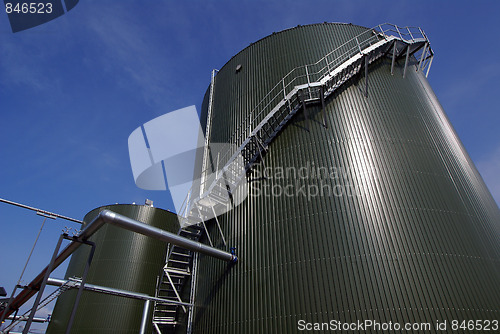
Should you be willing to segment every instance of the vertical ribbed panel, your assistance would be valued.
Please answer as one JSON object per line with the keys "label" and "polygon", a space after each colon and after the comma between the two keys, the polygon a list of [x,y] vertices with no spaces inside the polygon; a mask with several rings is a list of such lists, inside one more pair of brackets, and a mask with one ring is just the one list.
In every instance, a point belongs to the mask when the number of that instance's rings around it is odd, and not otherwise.
{"label": "vertical ribbed panel", "polygon": [[[161,272],[165,259],[166,243],[111,225],[105,225],[90,239],[97,245],[93,260],[87,278],[87,283],[142,293],[155,296],[156,278]],[[135,333],[139,332],[143,309],[145,301],[84,291],[80,302],[71,333]],[[102,210],[107,209],[153,226],[175,233],[177,232],[179,225],[176,215],[164,210],[147,206],[131,205],[110,205],[95,209],[87,214],[84,219],[86,223],[91,222]],[[76,296],[76,290],[71,290],[64,293],[58,298],[47,333],[65,333],[67,323],[69,319]],[[66,273],[66,278],[74,276],[81,277],[89,254],[90,246],[82,245],[72,256],[71,260]]]}
{"label": "vertical ribbed panel", "polygon": [[[328,128],[323,128],[319,106],[309,108],[310,129],[301,111],[271,145],[264,162],[271,174],[267,180],[258,179],[249,183],[252,194],[241,205],[219,218],[229,246],[237,247],[239,262],[230,268],[224,263],[201,255],[196,298],[194,333],[297,333],[297,322],[362,321],[369,319],[396,323],[470,320],[499,319],[500,308],[500,212],[449,122],[424,76],[411,65],[402,79],[404,59],[396,64],[394,76],[390,74],[390,59],[383,59],[369,67],[369,97],[363,95],[364,80],[351,79],[325,102]],[[216,76],[212,142],[226,141],[246,115],[284,75],[294,67],[315,62],[336,46],[360,33],[365,28],[339,24],[321,24],[296,28],[272,35],[250,46],[231,59]],[[276,177],[279,168],[310,168],[308,177]],[[292,190],[293,195],[266,196],[261,192],[265,186]],[[323,167],[330,171],[336,168],[342,173],[337,177],[313,177],[312,171]],[[308,198],[299,190],[313,185],[324,189],[324,194]],[[338,191],[327,196],[327,184]],[[220,245],[215,228],[210,235]],[[262,164],[253,177],[262,175]],[[242,64],[242,70],[236,74],[235,67]]]}

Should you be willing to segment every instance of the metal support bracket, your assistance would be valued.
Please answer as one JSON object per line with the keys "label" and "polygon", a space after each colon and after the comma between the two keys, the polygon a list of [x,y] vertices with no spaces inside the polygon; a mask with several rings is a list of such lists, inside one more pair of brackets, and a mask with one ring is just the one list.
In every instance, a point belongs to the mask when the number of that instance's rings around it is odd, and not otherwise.
{"label": "metal support bracket", "polygon": [[393,75],[394,71],[394,67],[396,55],[396,51],[397,51],[396,49],[397,43],[398,42],[394,41],[393,46],[392,58],[391,65],[391,75]]}
{"label": "metal support bracket", "polygon": [[404,70],[403,74],[403,78],[405,78],[407,70],[408,60],[409,62],[410,48],[412,46],[408,45],[406,55]]}
{"label": "metal support bracket", "polygon": [[201,221],[202,219],[201,223],[206,233],[207,237],[208,240],[211,247],[213,247],[213,244],[209,235],[209,233],[204,220],[203,217],[203,216],[198,206],[196,207],[200,216]]}
{"label": "metal support bracket", "polygon": [[427,50],[428,43],[425,43],[424,46],[420,59],[419,63],[416,70],[422,69],[422,66]]}
{"label": "metal support bracket", "polygon": [[328,127],[326,120],[326,111],[324,93],[324,89],[323,85],[320,89],[321,110],[323,125],[325,128],[329,128]]}
{"label": "metal support bracket", "polygon": [[426,78],[427,78],[430,70],[430,68],[432,64],[433,56],[431,56],[429,64],[427,68],[426,74]]}
{"label": "metal support bracket", "polygon": [[[165,275],[166,274],[170,284],[179,302],[182,302],[182,300],[179,293],[178,292],[168,272],[169,271],[165,271]],[[186,306],[182,305],[181,306],[184,312],[187,312]]]}
{"label": "metal support bracket", "polygon": [[221,236],[224,246],[226,246],[226,241],[223,233],[221,228],[215,211],[213,207],[211,207],[212,211],[213,212],[216,223],[217,226]]}

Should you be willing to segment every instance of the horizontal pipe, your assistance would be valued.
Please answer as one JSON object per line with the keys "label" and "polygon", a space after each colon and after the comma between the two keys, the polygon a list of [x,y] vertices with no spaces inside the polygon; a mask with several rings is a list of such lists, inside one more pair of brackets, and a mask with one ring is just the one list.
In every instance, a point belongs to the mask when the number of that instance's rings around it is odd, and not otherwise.
{"label": "horizontal pipe", "polygon": [[[160,298],[151,296],[141,293],[107,287],[91,284],[85,283],[84,288],[86,290],[101,293],[135,299],[143,300],[147,300],[168,303],[174,304],[178,305],[191,306],[190,304],[173,300]],[[75,284],[69,288],[75,289],[79,288],[81,282],[77,281],[52,278],[49,277],[47,281],[48,285],[56,286],[60,286],[71,283]]]}
{"label": "horizontal pipe", "polygon": [[[217,258],[225,261],[236,262],[238,258],[234,255],[229,253],[177,235],[140,222],[108,210],[102,210],[99,214],[92,222],[88,224],[60,254],[55,259],[52,270],[54,270],[63,262],[81,245],[81,241],[85,241],[89,238],[106,223],[108,223],[148,236],[197,252]],[[5,313],[7,317],[29,300],[39,289],[48,268],[48,265],[28,285],[14,299],[10,305],[9,309],[1,312],[0,317]]]}
{"label": "horizontal pipe", "polygon": [[132,219],[108,210],[103,210],[100,214],[101,218],[106,222],[153,238],[196,252],[201,253],[228,262],[236,262],[237,258],[235,255],[219,249],[205,245],[205,244],[189,239],[146,224],[141,223]]}
{"label": "horizontal pipe", "polygon": [[[29,317],[27,316],[17,316],[16,315],[15,320],[13,316],[8,316],[6,320],[24,321],[27,321]],[[36,317],[32,319],[33,322],[42,323],[44,323],[48,321],[48,319],[46,318],[40,318]]]}
{"label": "horizontal pipe", "polygon": [[47,211],[32,207],[23,204],[0,198],[0,202],[20,207],[26,209],[31,210],[43,215],[49,216],[49,218],[59,218],[74,222],[81,224],[83,224],[83,222],[79,220],[61,215]]}

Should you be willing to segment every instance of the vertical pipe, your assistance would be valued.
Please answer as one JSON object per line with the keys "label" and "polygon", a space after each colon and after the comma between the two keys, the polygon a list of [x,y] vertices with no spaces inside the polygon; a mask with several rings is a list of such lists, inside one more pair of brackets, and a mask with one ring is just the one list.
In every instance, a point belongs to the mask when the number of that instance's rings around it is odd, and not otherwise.
{"label": "vertical pipe", "polygon": [[49,276],[52,271],[54,264],[63,240],[67,235],[63,233],[60,237],[57,244],[47,270],[46,271],[39,290],[36,298],[32,308],[30,314],[23,331],[23,334],[27,334],[29,330],[36,312],[42,296]]}
{"label": "vertical pipe", "polygon": [[150,304],[151,302],[150,300],[146,300],[145,303],[143,311],[143,313],[140,328],[140,334],[145,334],[146,332],[148,315],[149,315]]}
{"label": "vertical pipe", "polygon": [[88,241],[83,242],[91,246],[91,251],[87,260],[87,261],[82,278],[73,307],[72,311],[66,330],[65,334],[69,334],[71,330],[79,303],[84,287],[89,269],[91,263],[95,252],[96,245],[94,242]]}

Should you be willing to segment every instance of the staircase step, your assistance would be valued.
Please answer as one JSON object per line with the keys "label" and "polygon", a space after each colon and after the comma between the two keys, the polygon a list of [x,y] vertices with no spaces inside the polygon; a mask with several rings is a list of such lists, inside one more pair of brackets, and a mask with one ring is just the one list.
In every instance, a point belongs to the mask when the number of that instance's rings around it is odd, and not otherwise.
{"label": "staircase step", "polygon": [[172,262],[178,264],[183,264],[188,265],[191,263],[188,261],[184,261],[171,258],[170,257],[169,262]]}
{"label": "staircase step", "polygon": [[193,232],[186,230],[185,231],[184,229],[180,231],[179,235],[183,236],[198,237],[202,234],[199,232]]}
{"label": "staircase step", "polygon": [[171,267],[164,269],[169,273],[177,274],[179,275],[190,276],[191,274],[190,272],[184,271],[176,268],[172,268]]}
{"label": "staircase step", "polygon": [[190,251],[186,250],[186,251],[190,253],[184,253],[177,251],[172,251],[171,256],[176,256],[188,258],[192,258],[193,255],[192,254]]}

